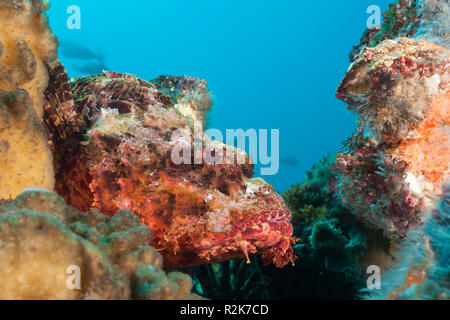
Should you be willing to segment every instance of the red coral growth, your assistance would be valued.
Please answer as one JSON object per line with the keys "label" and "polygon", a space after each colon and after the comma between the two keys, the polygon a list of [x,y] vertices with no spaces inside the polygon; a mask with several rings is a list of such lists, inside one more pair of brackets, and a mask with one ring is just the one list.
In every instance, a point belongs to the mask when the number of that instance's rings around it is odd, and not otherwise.
{"label": "red coral growth", "polygon": [[415,138],[400,144],[398,148],[397,154],[408,162],[417,175],[422,174],[432,183],[435,191],[439,190],[439,185],[447,181],[447,174],[450,173],[450,143],[448,135],[448,126],[450,123],[450,90],[436,98],[431,106],[428,119],[417,129],[417,134]]}
{"label": "red coral growth", "polygon": [[404,283],[394,290],[390,292],[388,296],[387,295],[386,300],[395,300],[399,299],[399,296],[404,292],[419,284],[421,284],[425,282],[427,278],[427,273],[425,267],[417,267],[419,268],[414,268],[410,269],[405,277],[405,279]]}
{"label": "red coral growth", "polygon": [[449,71],[448,67],[449,61],[448,51],[443,47],[423,41],[402,38],[397,41],[386,41],[374,49],[368,48],[363,51],[358,59],[351,67],[338,89],[338,97],[349,104],[351,110],[355,111],[370,129],[376,134],[378,138],[389,143],[398,143],[415,135],[415,131],[428,116],[433,100],[441,94],[440,90],[447,90]]}
{"label": "red coral growth", "polygon": [[411,191],[408,184],[405,180],[407,176],[408,164],[404,161],[385,153],[375,141],[358,136],[354,136],[349,140],[347,152],[338,154],[333,170],[338,173],[339,183],[334,187],[344,205],[353,209],[355,214],[372,225],[382,229],[391,237],[398,237],[403,238],[409,230],[420,222],[420,213],[424,205],[424,200],[422,196]]}
{"label": "red coral growth", "polygon": [[367,29],[362,38],[359,45],[354,47],[353,51],[350,54],[350,59],[353,63],[358,57],[358,55],[365,47],[374,47],[383,41],[389,39],[395,39],[399,37],[413,37],[419,30],[421,17],[419,0],[398,0],[398,4],[390,4],[388,10],[383,13],[383,22],[380,27],[372,29]]}
{"label": "red coral growth", "polygon": [[395,41],[385,41],[375,48],[366,48],[352,66],[338,89],[338,97],[349,104],[349,108],[358,114],[360,122],[360,132],[367,132],[369,144],[352,143],[353,147],[338,157],[337,167],[341,180],[338,188],[344,201],[365,219],[386,230],[392,236],[404,237],[406,231],[415,227],[420,220],[427,195],[440,189],[450,173],[450,145],[448,124],[450,119],[449,86],[450,71],[448,67],[450,60],[449,51],[443,47],[422,40],[418,41],[411,39],[401,38]]}

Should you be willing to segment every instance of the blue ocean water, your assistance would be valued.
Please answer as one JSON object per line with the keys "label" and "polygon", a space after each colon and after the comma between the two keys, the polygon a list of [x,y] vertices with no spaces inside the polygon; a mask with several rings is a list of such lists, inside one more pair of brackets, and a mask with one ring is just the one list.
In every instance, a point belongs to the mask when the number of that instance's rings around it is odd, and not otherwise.
{"label": "blue ocean water", "polygon": [[[349,65],[348,54],[354,45],[358,44],[369,16],[366,9],[371,5],[378,5],[384,12],[390,0],[305,1],[295,0],[213,0],[127,0],[92,1],[88,0],[52,0],[49,14],[51,27],[61,42],[59,57],[66,67],[70,76],[76,77],[98,72],[102,69],[131,73],[148,80],[160,75],[189,75],[207,80],[215,100],[208,127],[220,129],[280,129],[280,168],[277,175],[263,177],[280,192],[301,181],[309,168],[327,154],[339,151],[342,141],[351,134],[355,127],[355,120],[344,104],[335,98],[335,90]],[[79,6],[81,14],[80,30],[67,28],[68,8],[72,5]],[[89,50],[75,50],[78,46]]]}

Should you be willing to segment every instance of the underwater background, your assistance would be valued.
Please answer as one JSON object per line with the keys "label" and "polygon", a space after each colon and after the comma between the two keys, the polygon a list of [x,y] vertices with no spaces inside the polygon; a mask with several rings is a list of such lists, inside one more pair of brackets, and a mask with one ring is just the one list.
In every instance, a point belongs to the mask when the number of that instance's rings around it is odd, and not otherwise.
{"label": "underwater background", "polygon": [[[342,142],[355,130],[355,117],[335,95],[336,89],[346,72],[349,64],[348,50],[358,43],[370,15],[366,12],[369,5],[378,5],[384,13],[390,1],[386,0],[310,1],[285,0],[279,1],[254,0],[242,1],[173,0],[166,1],[120,1],[52,0],[49,12],[50,26],[60,42],[59,57],[71,77],[79,77],[107,70],[134,74],[148,81],[160,75],[187,75],[207,80],[214,97],[214,104],[209,116],[208,127],[220,129],[224,134],[226,129],[280,129],[280,168],[278,174],[264,177],[279,193],[302,181],[307,170],[326,155],[338,152]],[[69,15],[66,11],[72,4],[81,8],[81,30],[69,29],[66,24]],[[257,166],[254,174],[261,172]]]}
{"label": "underwater background", "polygon": [[[396,0],[389,4],[364,1],[340,3],[262,2],[185,1],[119,2],[57,1],[46,16],[50,2],[38,0],[0,0],[0,299],[141,299],[150,300],[245,299],[450,299],[450,129],[450,5],[448,0]],[[266,152],[263,130],[279,130],[281,154],[270,141],[270,168],[281,169],[274,175],[257,178],[264,166],[221,162],[242,154],[204,134],[202,150],[191,136],[203,133],[191,120],[207,123],[210,129],[259,130],[259,141],[251,140],[246,150],[253,154],[259,146],[259,162]],[[377,8],[384,18],[373,25]],[[207,161],[218,156],[219,164]]]}

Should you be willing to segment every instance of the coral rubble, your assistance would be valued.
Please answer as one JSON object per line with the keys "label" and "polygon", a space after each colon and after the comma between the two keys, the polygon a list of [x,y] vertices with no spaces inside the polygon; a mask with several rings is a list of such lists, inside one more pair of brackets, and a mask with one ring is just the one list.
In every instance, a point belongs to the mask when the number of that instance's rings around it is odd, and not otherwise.
{"label": "coral rubble", "polygon": [[[134,214],[126,210],[119,211],[113,218],[101,214],[95,209],[88,213],[81,212],[65,204],[63,199],[52,193],[31,190],[20,194],[14,201],[4,201],[0,203],[0,280],[0,299],[192,299],[200,298],[191,293],[192,281],[189,276],[176,272],[167,274],[161,269],[163,263],[162,256],[152,247],[148,245],[152,237],[152,231],[142,224]],[[79,287],[72,287],[72,277],[73,267],[79,268]]]}
{"label": "coral rubble", "polygon": [[[134,76],[109,72],[99,75],[78,79],[69,84],[68,79],[58,63],[51,70],[51,85],[46,92],[48,103],[45,117],[55,155],[55,165],[57,172],[56,190],[70,204],[81,210],[88,210],[94,206],[103,213],[112,215],[119,209],[129,209],[154,231],[153,244],[163,255],[166,264],[184,266],[221,261],[260,253],[280,267],[294,260],[291,244],[296,240],[292,237],[291,215],[282,198],[262,179],[252,179],[253,167],[247,155],[232,147],[224,145],[204,135],[200,148],[196,148],[197,135],[192,118],[183,116],[183,108],[179,108],[180,104],[191,105],[191,109],[196,111],[193,119],[204,120],[203,111],[210,101],[204,83],[193,79],[160,77],[152,82],[146,82]],[[183,150],[183,162],[176,164],[173,160],[173,153],[179,154]],[[235,160],[239,157],[245,160],[241,165]],[[167,91],[173,92],[170,96],[164,95]]]}
{"label": "coral rubble", "polygon": [[0,199],[8,199],[16,197],[22,189],[29,186],[37,186],[53,191],[54,177],[51,152],[48,147],[43,128],[41,124],[43,112],[42,99],[43,92],[47,86],[48,78],[46,64],[56,59],[57,42],[47,24],[47,20],[44,14],[46,7],[40,1],[14,0],[1,0],[0,5]]}

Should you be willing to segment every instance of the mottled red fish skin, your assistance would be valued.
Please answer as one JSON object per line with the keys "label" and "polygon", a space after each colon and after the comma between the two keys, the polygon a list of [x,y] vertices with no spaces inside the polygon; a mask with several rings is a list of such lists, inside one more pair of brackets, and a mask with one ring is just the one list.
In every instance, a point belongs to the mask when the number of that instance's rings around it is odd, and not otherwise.
{"label": "mottled red fish skin", "polygon": [[[73,110],[64,110],[62,115],[55,102],[59,92],[47,92],[46,96],[50,103],[47,111],[51,141],[54,145],[55,159],[57,163],[57,191],[69,204],[84,211],[97,207],[104,214],[114,215],[118,209],[129,209],[154,231],[152,243],[163,255],[167,266],[190,266],[248,257],[258,253],[279,267],[295,260],[292,247],[296,240],[292,235],[291,214],[284,201],[269,184],[251,179],[253,174],[253,166],[248,159],[244,164],[189,164],[175,165],[171,158],[173,146],[171,139],[173,131],[182,128],[190,130],[192,123],[175,110],[174,103],[178,98],[164,95],[154,84],[130,75],[107,72],[103,74],[79,79],[70,85],[74,103],[66,104]],[[102,109],[118,117],[133,115],[126,120],[129,125],[125,131],[113,132],[103,130]],[[73,122],[86,124],[84,128],[73,130],[76,134],[59,137],[54,122],[66,123],[64,113],[71,114]],[[195,88],[196,84],[206,87],[206,83],[195,79],[177,93],[184,94],[189,90],[204,90],[204,88]],[[177,78],[172,81],[159,78],[158,87],[173,83],[185,83]],[[217,145],[226,157],[229,148]],[[56,74],[53,80],[59,81],[66,79]],[[67,89],[65,84],[54,87]]]}

